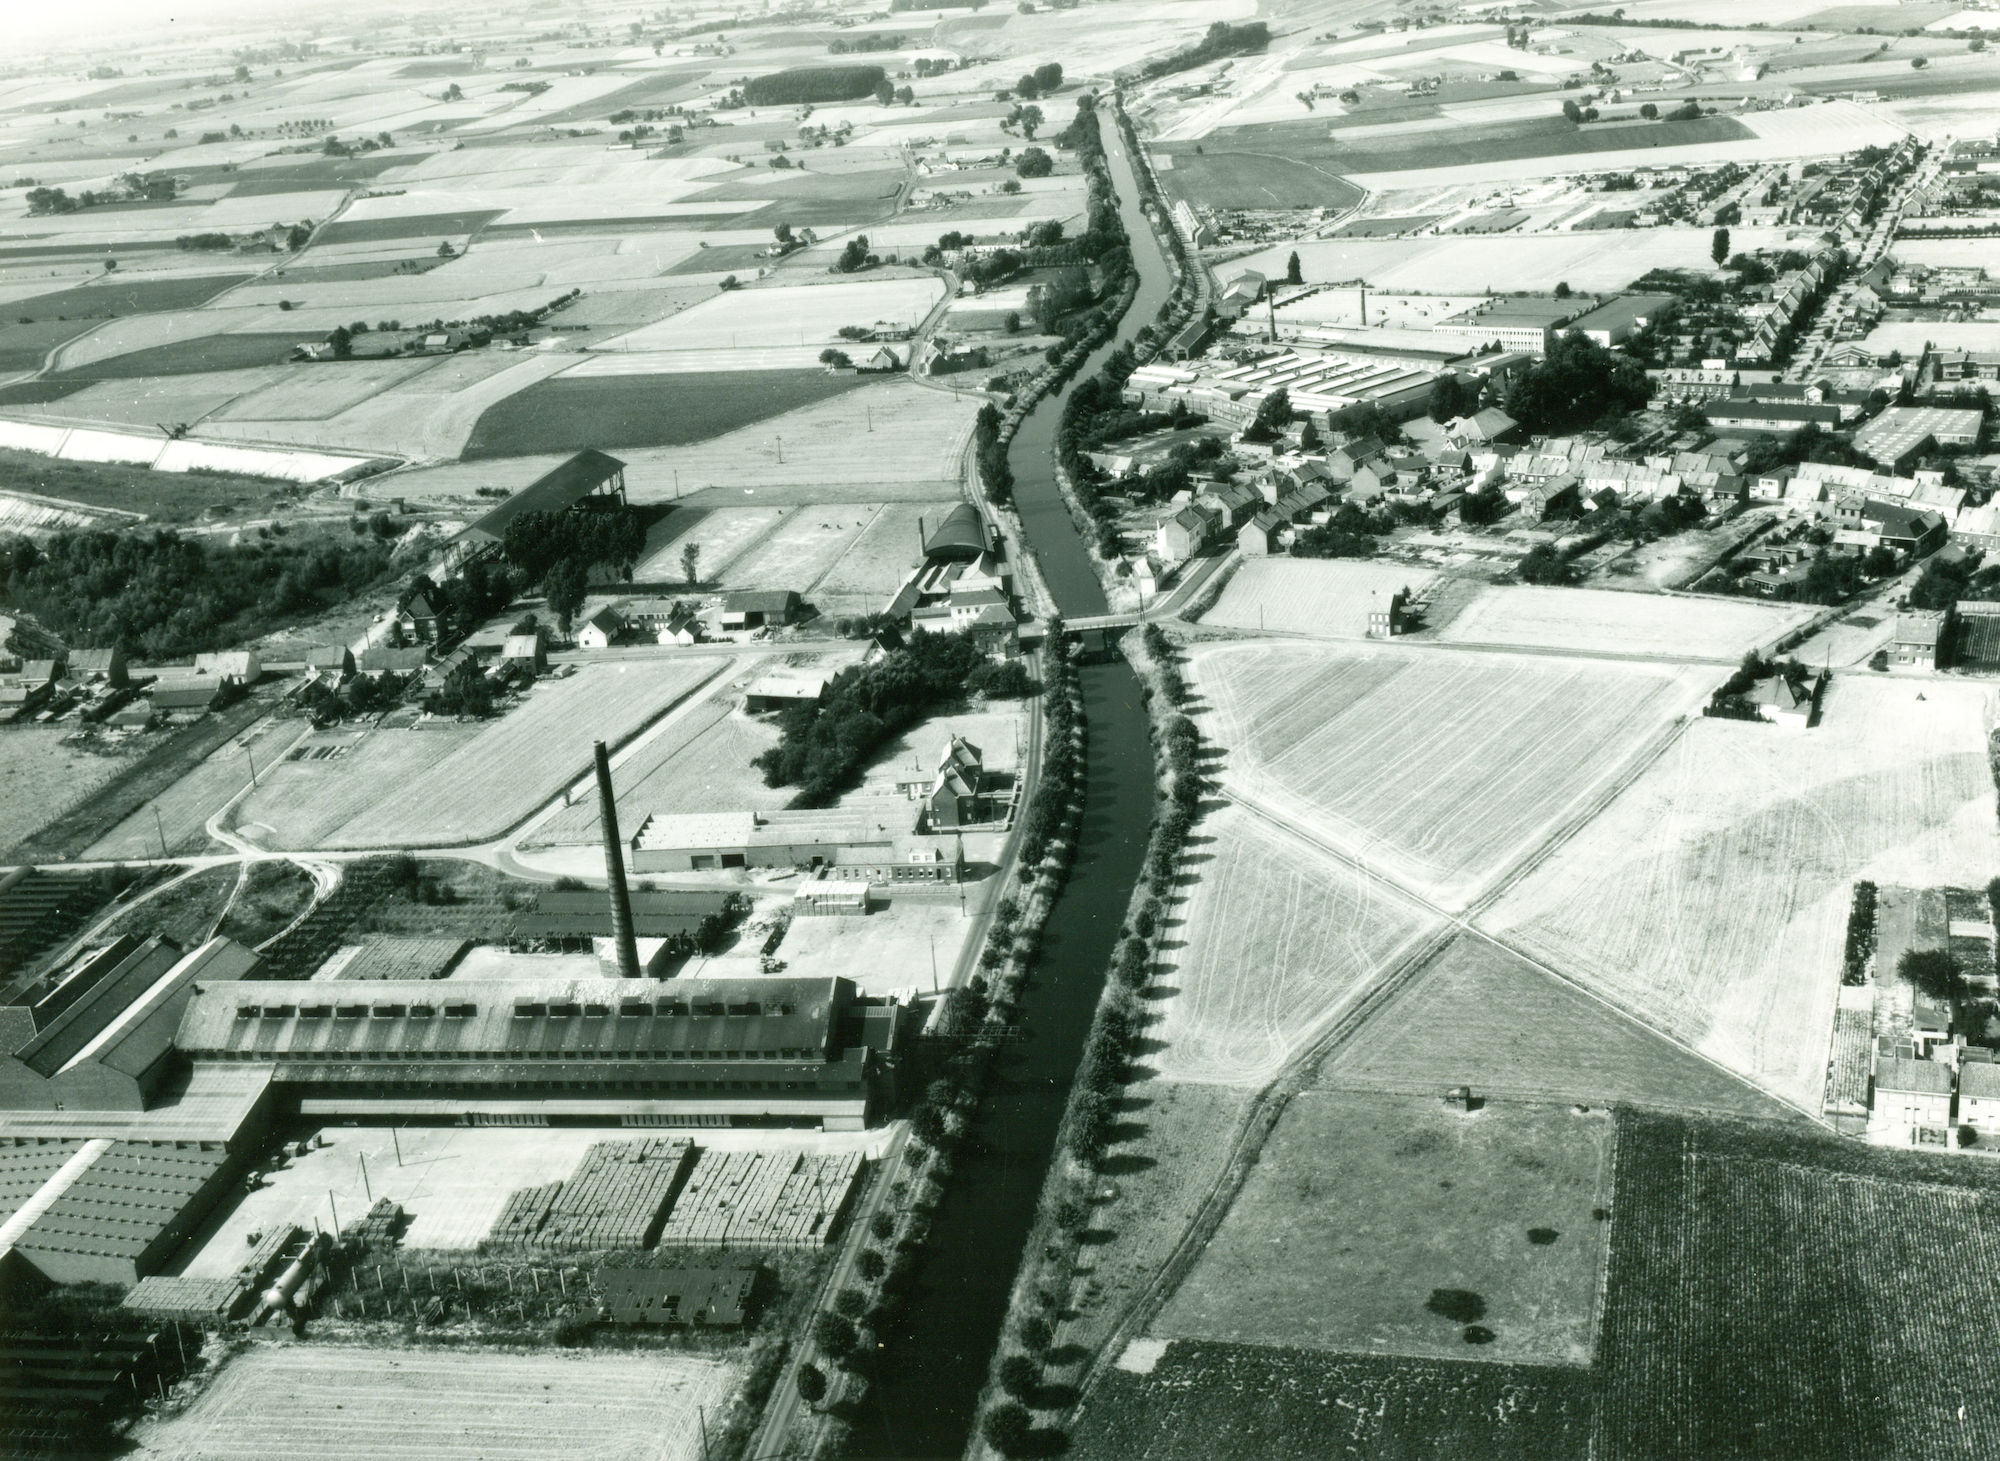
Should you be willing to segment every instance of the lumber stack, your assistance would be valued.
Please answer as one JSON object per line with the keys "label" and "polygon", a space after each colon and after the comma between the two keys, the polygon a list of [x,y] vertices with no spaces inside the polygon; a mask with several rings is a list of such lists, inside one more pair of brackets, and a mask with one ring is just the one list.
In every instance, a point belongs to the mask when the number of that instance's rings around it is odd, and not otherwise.
{"label": "lumber stack", "polygon": [[660,1246],[794,1250],[822,1248],[829,1240],[851,1196],[862,1166],[859,1155],[812,1156],[794,1152],[703,1152],[660,1234]]}

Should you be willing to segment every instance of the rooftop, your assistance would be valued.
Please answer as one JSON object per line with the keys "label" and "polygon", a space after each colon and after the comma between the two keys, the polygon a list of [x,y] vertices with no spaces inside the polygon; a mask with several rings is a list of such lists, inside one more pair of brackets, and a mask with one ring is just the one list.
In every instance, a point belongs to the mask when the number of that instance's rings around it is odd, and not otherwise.
{"label": "rooftop", "polygon": [[564,511],[624,470],[625,463],[605,453],[590,449],[578,453],[521,489],[465,529],[460,538],[498,544],[514,520],[531,513]]}
{"label": "rooftop", "polygon": [[1950,1066],[1941,1062],[1916,1060],[1898,1056],[1884,1056],[1877,1059],[1876,1086],[1878,1092],[1891,1091],[1948,1096],[1952,1089],[1952,1071]]}

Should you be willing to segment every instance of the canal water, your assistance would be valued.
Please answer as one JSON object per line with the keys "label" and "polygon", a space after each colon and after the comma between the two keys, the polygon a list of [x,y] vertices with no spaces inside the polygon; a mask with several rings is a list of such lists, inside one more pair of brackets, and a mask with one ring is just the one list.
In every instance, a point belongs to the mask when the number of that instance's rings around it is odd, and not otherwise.
{"label": "canal water", "polygon": [[[873,1458],[957,1457],[964,1451],[1073,1082],[1126,908],[1143,862],[1152,804],[1152,758],[1138,681],[1124,661],[1082,667],[1081,689],[1088,734],[1085,805],[1074,867],[1046,925],[1040,958],[1018,1006],[1020,1040],[1003,1051],[978,1119],[934,1220],[916,1292],[902,1311],[853,1439],[852,1454]],[[1017,504],[1031,548],[1064,617],[1074,618],[1106,613],[1106,600],[1054,479],[1052,449],[1067,387],[1047,397],[1022,423],[1009,449]],[[1172,288],[1170,269],[1137,202],[1140,192],[1121,138],[1108,119],[1102,133],[1141,284],[1118,330],[1071,381],[1093,374],[1112,349],[1154,319]]]}

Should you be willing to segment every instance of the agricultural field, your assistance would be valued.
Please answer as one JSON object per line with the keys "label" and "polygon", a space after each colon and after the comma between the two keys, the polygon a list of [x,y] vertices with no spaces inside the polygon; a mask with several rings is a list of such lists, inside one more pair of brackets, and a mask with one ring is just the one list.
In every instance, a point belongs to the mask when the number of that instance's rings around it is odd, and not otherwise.
{"label": "agricultural field", "polygon": [[1086,1403],[1074,1428],[1069,1453],[1083,1461],[1207,1461],[1220,1456],[1478,1457],[1485,1461],[1583,1461],[1589,1453],[1592,1380],[1577,1368],[1411,1359],[1181,1340],[1159,1347],[1151,1340],[1144,1358],[1116,1369]]}
{"label": "agricultural field", "polygon": [[855,389],[862,377],[830,373],[816,366],[811,369],[686,371],[655,375],[566,375],[538,381],[489,405],[473,427],[461,454],[468,460],[536,453],[671,446],[733,431]]}
{"label": "agricultural field", "polygon": [[1454,939],[1328,1057],[1315,1076],[1321,1087],[1428,1096],[1455,1084],[1468,1084],[1481,1095],[1507,1102],[1627,1106],[1772,1119],[1795,1119],[1796,1112],[1577,987],[1470,932]]}
{"label": "agricultural field", "polygon": [[1435,930],[1438,921],[1415,904],[1265,824],[1249,811],[1232,805],[1206,817],[1191,838],[1185,860],[1195,873],[1184,903],[1168,909],[1153,993],[1162,997],[1153,1036],[1163,1047],[1152,1063],[1168,1079],[1260,1088],[1278,1075],[1289,1056],[1312,1040],[1326,1020]]}
{"label": "agricultural field", "polygon": [[[1594,1348],[1598,1290],[1607,1233],[1603,1213],[1611,1197],[1613,1129],[1609,1112],[1494,1102],[1471,1114],[1454,1112],[1436,1098],[1319,1091],[1300,1094],[1288,1105],[1226,1218],[1151,1330],[1154,1336],[1438,1358],[1473,1357],[1520,1363],[1589,1364]],[[1460,1296],[1455,1307],[1434,1300],[1440,1291]]]}
{"label": "agricultural field", "polygon": [[2000,862],[1985,736],[1991,692],[1978,685],[1935,681],[1917,684],[1847,675],[1829,687],[1820,724],[1802,736],[1786,736],[1760,723],[1697,719],[1651,767],[1480,919],[1481,926],[1784,1100],[1814,1110],[1820,1097],[1852,883],[1860,877],[1886,884],[1983,886]]}
{"label": "agricultural field", "polygon": [[1751,648],[1765,652],[1809,616],[1811,609],[1770,607],[1735,600],[1618,593],[1614,591],[1517,586],[1488,588],[1437,630],[1441,642],[1568,650],[1575,652],[1711,660],[1734,663]]}
{"label": "agricultural field", "polygon": [[844,325],[872,326],[882,322],[913,329],[942,297],[942,282],[928,276],[805,285],[764,285],[725,292],[667,319],[619,337],[620,350],[724,350],[751,347],[844,345],[836,331]]}
{"label": "agricultural field", "polygon": [[1676,716],[1692,710],[1711,688],[1708,675],[1647,665],[1474,654],[1400,647],[1249,643],[1197,647],[1191,656],[1192,678],[1213,704],[1203,717],[1205,741],[1225,749],[1221,775],[1225,789],[1447,907],[1461,907],[1549,836],[1624,768],[1641,760]]}
{"label": "agricultural field", "polygon": [[523,704],[511,710],[407,784],[332,792],[344,798],[358,791],[365,800],[324,842],[329,848],[447,845],[497,836],[560,791],[587,768],[593,739],[615,745],[706,679],[718,666],[710,659],[688,659],[587,667],[568,679],[539,683]]}
{"label": "agricultural field", "polygon": [[869,523],[814,585],[811,600],[825,615],[877,613],[918,566],[920,538],[926,526],[935,525],[957,502],[940,500],[927,502],[893,501],[879,505]]}
{"label": "agricultural field", "polygon": [[880,509],[871,504],[830,504],[791,510],[777,529],[759,538],[732,559],[721,580],[724,587],[793,588],[805,594],[838,562],[871,524]]}
{"label": "agricultural field", "polygon": [[2000,1203],[1992,1164],[1880,1150],[1796,1130],[1621,1113],[1609,1271],[1599,1361],[1603,1389],[1590,1454],[1619,1461],[1698,1455],[1814,1456],[1842,1461],[2000,1455],[2000,1398],[1964,1377],[1987,1372],[2000,1356],[2000,1301],[1992,1250]]}
{"label": "agricultural field", "polygon": [[697,554],[697,568],[702,584],[718,583],[734,561],[750,553],[785,521],[789,510],[777,507],[677,508],[655,525],[648,536],[647,553],[634,572],[635,583],[686,585],[683,555],[691,547]]}
{"label": "agricultural field", "polygon": [[302,850],[319,846],[341,826],[381,800],[386,788],[407,787],[482,734],[482,727],[432,720],[419,729],[374,729],[356,733],[313,734],[291,750],[276,766],[260,768],[259,785],[235,808],[230,828],[250,842],[275,849]]}
{"label": "agricultural field", "polygon": [[[761,659],[732,659],[729,674],[706,695],[676,710],[613,763],[619,828],[628,836],[635,835],[648,815],[739,810],[770,811],[787,805],[793,792],[786,788],[768,788],[751,761],[778,741],[776,728],[746,715],[741,708],[741,689],[766,666]],[[595,795],[588,793],[532,830],[525,843],[533,847],[595,845],[600,835]]]}
{"label": "agricultural field", "polygon": [[638,1461],[698,1461],[702,1450],[702,1428],[688,1425],[689,1411],[720,1415],[739,1382],[738,1368],[728,1362],[689,1355],[542,1352],[533,1354],[292,1344],[251,1346],[233,1358],[191,1407],[170,1419],[148,1421],[135,1436],[135,1455],[169,1461],[255,1461],[279,1453],[303,1461],[534,1461],[571,1448]]}
{"label": "agricultural field", "polygon": [[77,733],[73,727],[18,725],[0,728],[0,855],[54,819],[128,766],[137,748],[104,742],[90,745],[68,744]]}
{"label": "agricultural field", "polygon": [[206,830],[207,819],[220,812],[233,797],[250,788],[252,760],[260,769],[271,768],[309,727],[303,719],[265,719],[231,739],[131,813],[81,854],[88,860],[138,859],[207,851],[211,841]]}
{"label": "agricultural field", "polygon": [[1436,575],[1430,571],[1377,562],[1269,557],[1244,560],[1212,609],[1202,616],[1204,623],[1240,629],[1302,634],[1322,638],[1357,640],[1365,639],[1370,608],[1386,608],[1387,598],[1401,588],[1420,596]]}

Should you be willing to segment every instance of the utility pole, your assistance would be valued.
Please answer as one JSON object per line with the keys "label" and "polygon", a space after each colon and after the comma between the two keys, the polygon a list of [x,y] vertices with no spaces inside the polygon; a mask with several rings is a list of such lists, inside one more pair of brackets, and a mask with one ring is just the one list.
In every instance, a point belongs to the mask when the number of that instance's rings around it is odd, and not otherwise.
{"label": "utility pole", "polygon": [[372,1205],[372,1188],[369,1183],[365,1161],[365,1154],[357,1153],[358,1157],[362,1179],[364,1183],[364,1192],[367,1201]]}
{"label": "utility pole", "polygon": [[244,748],[250,771],[251,782],[254,789],[257,785],[257,774],[253,755],[250,747],[247,743]]}
{"label": "utility pole", "polygon": [[157,803],[153,803],[152,810],[155,818],[161,849],[161,859],[166,859],[168,855],[167,841],[165,837],[163,823]]}

